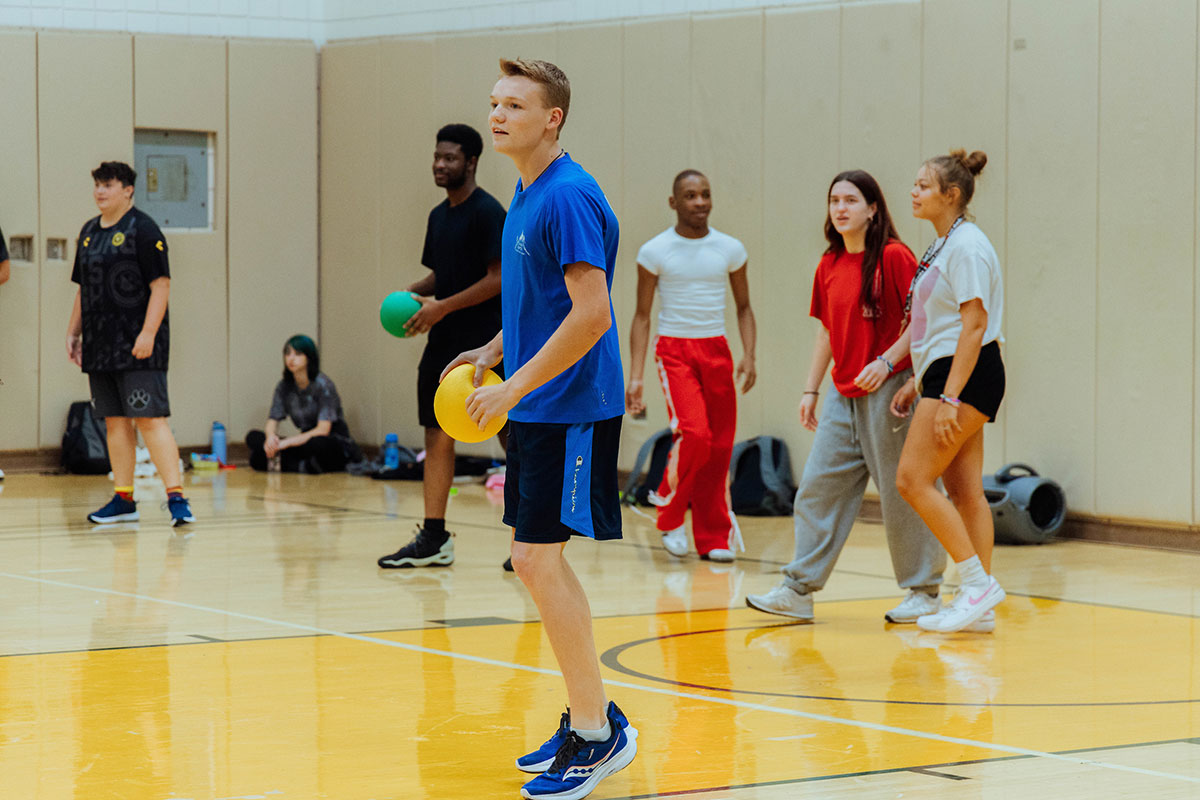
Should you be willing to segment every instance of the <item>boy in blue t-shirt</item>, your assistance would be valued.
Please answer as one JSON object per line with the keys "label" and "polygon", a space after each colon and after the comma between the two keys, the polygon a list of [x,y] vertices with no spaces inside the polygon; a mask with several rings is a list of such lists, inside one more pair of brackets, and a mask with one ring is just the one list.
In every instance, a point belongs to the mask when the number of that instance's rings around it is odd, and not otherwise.
{"label": "boy in blue t-shirt", "polygon": [[458,355],[443,373],[464,362],[475,365],[477,387],[483,370],[503,361],[508,380],[496,386],[479,388],[468,398],[467,411],[479,426],[507,412],[509,417],[504,522],[513,527],[512,565],[536,603],[566,684],[569,706],[553,736],[535,751],[516,759],[519,770],[540,774],[521,787],[524,798],[583,798],[605,777],[629,765],[636,752],[636,730],[604,693],[586,594],[564,556],[566,543],[575,534],[597,539],[621,538],[616,456],[624,407],[622,368],[610,294],[618,244],[618,222],[598,184],[559,147],[558,136],[569,109],[570,86],[560,68],[544,61],[500,60],[502,75],[492,91],[489,123],[495,150],[512,158],[521,176],[506,218],[502,241],[502,330],[487,346]]}

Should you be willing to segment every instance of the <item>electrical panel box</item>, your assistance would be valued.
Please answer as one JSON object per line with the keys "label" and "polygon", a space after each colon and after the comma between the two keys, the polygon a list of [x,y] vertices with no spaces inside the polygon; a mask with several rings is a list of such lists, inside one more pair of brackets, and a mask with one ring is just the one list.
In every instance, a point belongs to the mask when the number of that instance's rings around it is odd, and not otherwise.
{"label": "electrical panel box", "polygon": [[155,220],[161,228],[201,230],[212,230],[214,221],[215,135],[208,132],[140,129],[135,131],[134,143],[135,169],[138,174],[135,190],[135,204]]}

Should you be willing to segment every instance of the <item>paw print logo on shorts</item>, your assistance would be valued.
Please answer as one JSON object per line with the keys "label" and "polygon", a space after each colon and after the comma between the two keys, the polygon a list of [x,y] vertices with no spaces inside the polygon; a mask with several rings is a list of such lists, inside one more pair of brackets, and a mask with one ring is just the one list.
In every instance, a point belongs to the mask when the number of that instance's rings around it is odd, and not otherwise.
{"label": "paw print logo on shorts", "polygon": [[127,399],[127,403],[130,408],[136,410],[144,410],[149,404],[151,399],[149,393],[143,389],[139,388],[131,391]]}

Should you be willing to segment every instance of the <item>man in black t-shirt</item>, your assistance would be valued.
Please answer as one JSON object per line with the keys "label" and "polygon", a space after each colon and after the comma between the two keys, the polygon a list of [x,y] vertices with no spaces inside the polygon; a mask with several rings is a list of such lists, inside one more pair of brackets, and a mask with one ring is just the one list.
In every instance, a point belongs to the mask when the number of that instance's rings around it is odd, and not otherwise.
{"label": "man in black t-shirt", "polygon": [[476,166],[483,147],[480,134],[468,125],[451,124],[438,131],[433,166],[435,183],[446,190],[447,199],[430,211],[421,263],[432,271],[407,289],[417,295],[422,307],[406,324],[408,332],[430,334],[418,371],[418,404],[420,424],[425,428],[424,497],[425,519],[412,541],[395,553],[379,558],[378,565],[386,568],[449,565],[454,561],[453,541],[445,526],[445,511],[454,474],[455,441],[439,427],[433,409],[433,400],[443,368],[463,351],[483,346],[501,329],[500,281],[501,241],[505,215],[502,205],[475,183]]}
{"label": "man in black t-shirt", "polygon": [[139,516],[132,496],[137,434],[141,434],[165,487],[173,526],[195,521],[189,505],[182,493],[178,447],[166,417],[170,415],[167,385],[169,330],[167,311],[170,282],[166,239],[152,218],[132,206],[136,172],[123,162],[105,162],[92,172],[95,202],[101,213],[83,226],[77,244],[72,279],[79,286],[68,324],[67,349],[70,360],[88,374],[95,415],[106,420],[108,450],[114,476],[115,494],[108,504],[87,516],[95,524],[138,520]]}

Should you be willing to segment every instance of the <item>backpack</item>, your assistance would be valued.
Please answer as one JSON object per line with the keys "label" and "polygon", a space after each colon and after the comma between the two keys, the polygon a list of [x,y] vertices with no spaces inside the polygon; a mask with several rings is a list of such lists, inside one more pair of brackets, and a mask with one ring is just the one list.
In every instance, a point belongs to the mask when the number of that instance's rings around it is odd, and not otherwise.
{"label": "backpack", "polygon": [[69,408],[66,430],[62,438],[61,464],[66,471],[77,474],[105,474],[110,471],[110,462],[108,456],[105,425],[94,417],[90,402],[73,402]]}
{"label": "backpack", "polygon": [[[649,494],[657,489],[661,483],[673,442],[673,432],[668,428],[659,431],[649,437],[640,448],[629,476],[621,495],[622,502],[627,505],[650,505]],[[649,463],[643,480],[642,469]]]}
{"label": "backpack", "polygon": [[786,443],[780,439],[768,436],[760,436],[737,444],[732,451],[730,471],[731,510],[737,515],[758,516],[786,516],[793,514],[793,502],[797,489],[793,479],[790,456]]}

